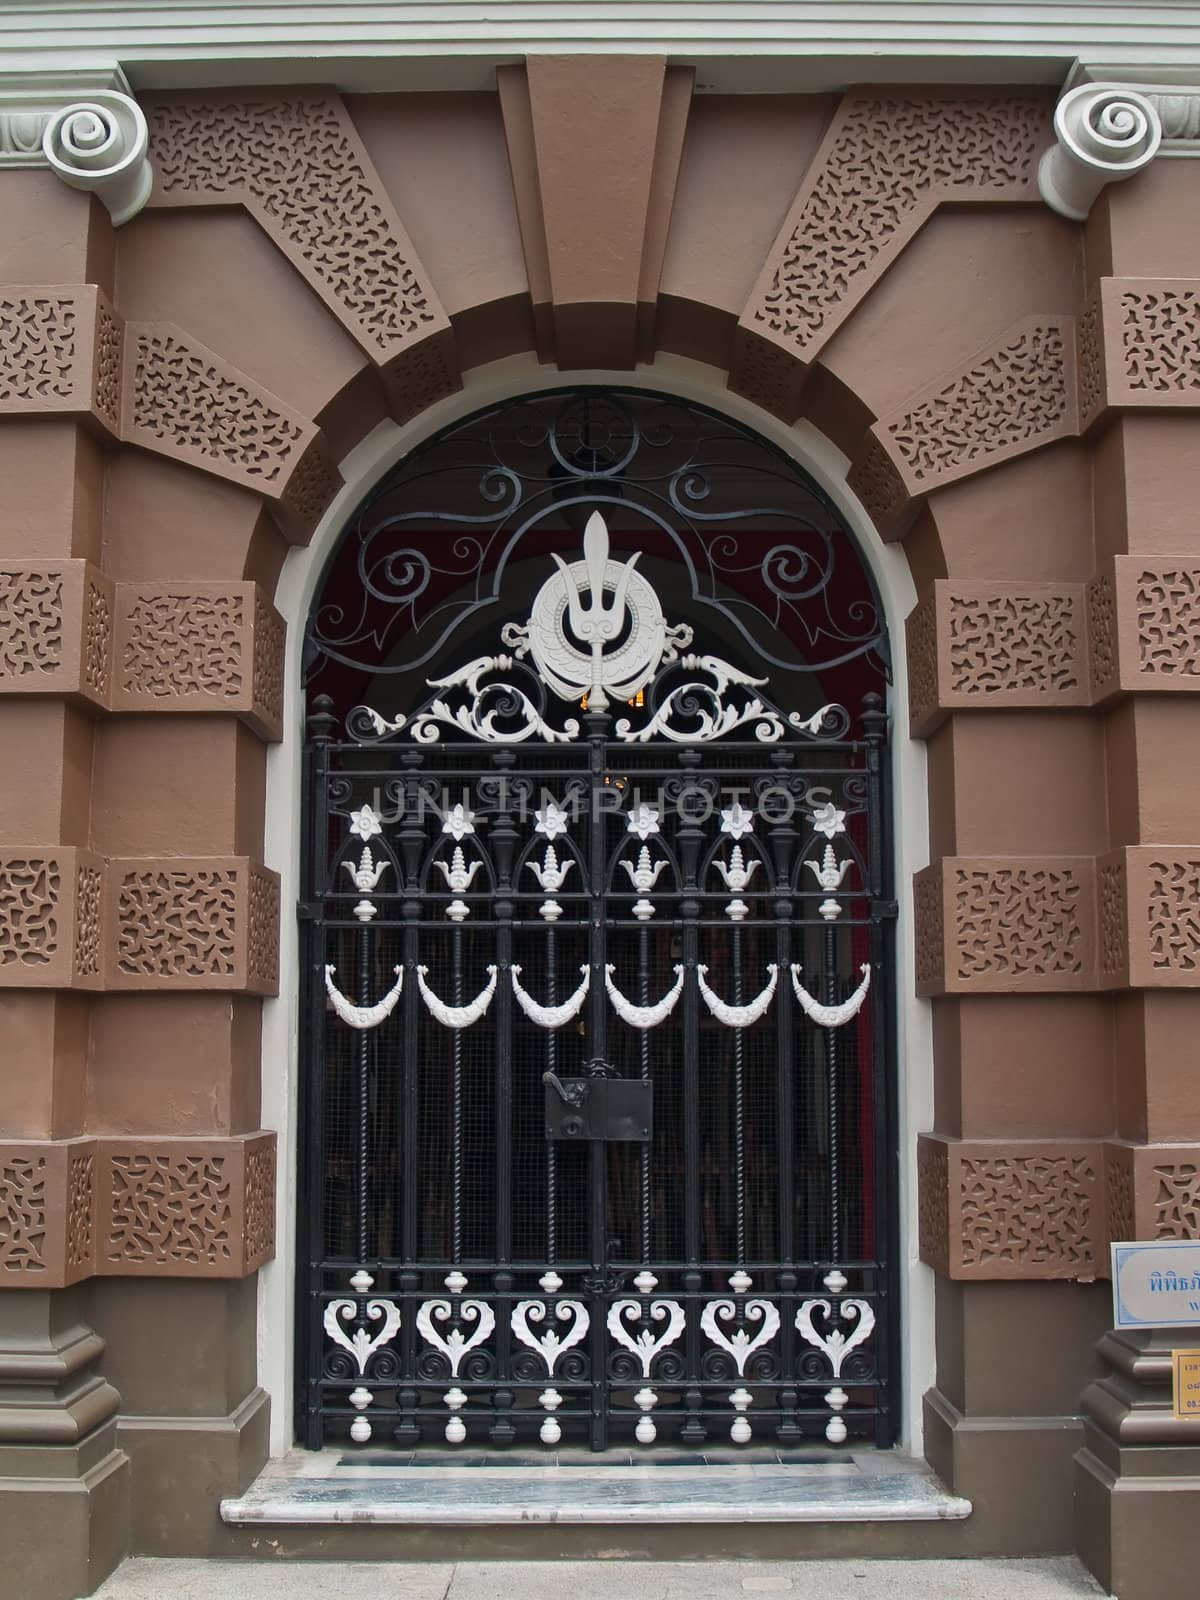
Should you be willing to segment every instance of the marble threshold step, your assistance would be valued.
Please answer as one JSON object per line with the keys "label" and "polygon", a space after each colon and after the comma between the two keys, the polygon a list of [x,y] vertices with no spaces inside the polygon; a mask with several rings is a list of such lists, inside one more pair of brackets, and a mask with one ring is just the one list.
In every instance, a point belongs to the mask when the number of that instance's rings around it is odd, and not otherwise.
{"label": "marble threshold step", "polygon": [[972,1503],[950,1493],[926,1465],[894,1452],[871,1452],[825,1461],[719,1461],[698,1465],[656,1464],[627,1457],[596,1466],[576,1459],[470,1464],[442,1456],[412,1456],[395,1465],[382,1465],[332,1451],[296,1452],[271,1462],[244,1494],[221,1501],[222,1520],[233,1525],[320,1525],[347,1524],[478,1526],[513,1524],[661,1524],[711,1522],[811,1523],[950,1520],[968,1517]]}

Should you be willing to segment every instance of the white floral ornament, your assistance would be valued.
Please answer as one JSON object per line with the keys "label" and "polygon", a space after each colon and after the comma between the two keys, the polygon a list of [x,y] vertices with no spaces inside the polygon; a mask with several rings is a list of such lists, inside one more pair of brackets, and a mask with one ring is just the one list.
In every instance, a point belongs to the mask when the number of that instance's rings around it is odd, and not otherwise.
{"label": "white floral ornament", "polygon": [[651,836],[660,832],[660,813],[654,806],[641,801],[631,812],[627,819],[627,832],[635,835],[644,842]]}
{"label": "white floral ornament", "polygon": [[545,807],[535,810],[536,827],[534,832],[544,835],[549,841],[568,832],[569,820],[567,812],[554,801],[548,801]]}
{"label": "white floral ornament", "polygon": [[370,805],[364,805],[358,810],[350,813],[350,832],[366,842],[382,832],[381,819]]}
{"label": "white floral ornament", "polygon": [[845,811],[837,808],[831,801],[814,808],[812,815],[812,824],[815,832],[819,833],[831,840],[838,834],[845,832]]}
{"label": "white floral ornament", "polygon": [[448,811],[443,821],[442,833],[452,835],[458,843],[466,836],[474,834],[475,814],[460,801]]}
{"label": "white floral ornament", "polygon": [[721,832],[729,835],[736,840],[753,832],[754,812],[743,807],[740,802],[735,801],[732,806],[721,809]]}

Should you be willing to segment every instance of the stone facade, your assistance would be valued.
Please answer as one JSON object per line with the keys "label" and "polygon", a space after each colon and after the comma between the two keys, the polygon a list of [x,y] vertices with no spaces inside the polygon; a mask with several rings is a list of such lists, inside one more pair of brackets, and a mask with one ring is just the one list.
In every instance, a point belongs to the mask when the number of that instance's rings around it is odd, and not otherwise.
{"label": "stone facade", "polygon": [[[38,1417],[76,1415],[79,1391],[95,1397],[70,1470],[0,1404],[0,1475],[34,1485],[0,1500],[0,1520],[56,1498],[35,1485],[67,1474],[77,1489],[61,1562],[36,1575],[47,1600],[82,1594],[125,1547],[166,1552],[242,1549],[217,1521],[216,1502],[262,1465],[267,1399],[257,1387],[254,1275],[275,1252],[275,1131],[261,1129],[261,1002],[294,994],[296,972],[279,969],[280,881],[264,864],[266,750],[295,727],[275,588],[289,551],[311,539],[375,429],[411,422],[506,357],[576,370],[621,369],[684,357],[759,411],[765,431],[802,421],[841,453],[864,528],[903,551],[916,590],[892,724],[928,747],[931,864],[899,889],[916,965],[896,976],[898,1004],[931,1007],[933,1043],[933,1129],[896,1155],[917,1186],[921,1258],[937,1277],[938,1380],[925,1401],[928,1457],[977,1512],[934,1533],[939,1554],[1073,1549],[1071,1460],[1107,1314],[1101,1278],[1110,1239],[1200,1237],[1200,1110],[1191,1069],[1200,1003],[1200,580],[1195,533],[1200,279],[1179,276],[1195,259],[1200,163],[1164,162],[1105,194],[1085,225],[1054,216],[1038,199],[1037,160],[1052,138],[1053,96],[1040,89],[856,88],[843,95],[694,96],[694,73],[656,58],[577,56],[510,63],[470,93],[369,96],[297,87],[146,94],[154,184],[147,208],[115,230],[109,212],[39,168],[0,174],[12,198],[0,227],[0,459],[9,489],[0,531],[0,730],[15,780],[0,779],[0,1056],[19,1065],[0,1084],[0,1343],[65,1360]],[[1084,1547],[1097,1565],[1120,1472],[1088,1477]],[[1057,1327],[1057,1350],[1032,1376],[1033,1323]],[[901,1529],[870,1549],[933,1550]],[[178,1333],[142,1359],[153,1318]],[[161,1487],[172,1453],[183,1463],[178,1496]],[[1190,1443],[1169,1470],[1200,1480]],[[823,1551],[867,1549],[844,1528]]]}

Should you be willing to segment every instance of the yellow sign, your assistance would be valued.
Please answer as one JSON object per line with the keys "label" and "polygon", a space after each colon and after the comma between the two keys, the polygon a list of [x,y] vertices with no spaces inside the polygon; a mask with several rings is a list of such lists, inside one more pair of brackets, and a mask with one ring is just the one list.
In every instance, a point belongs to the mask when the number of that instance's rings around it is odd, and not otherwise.
{"label": "yellow sign", "polygon": [[1172,1352],[1174,1416],[1179,1419],[1200,1418],[1200,1349],[1177,1349]]}

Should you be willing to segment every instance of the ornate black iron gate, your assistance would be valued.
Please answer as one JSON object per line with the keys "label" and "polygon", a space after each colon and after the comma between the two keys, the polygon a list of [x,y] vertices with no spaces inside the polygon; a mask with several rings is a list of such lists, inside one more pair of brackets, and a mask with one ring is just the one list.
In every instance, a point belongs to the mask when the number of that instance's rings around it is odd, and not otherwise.
{"label": "ornate black iron gate", "polygon": [[[310,698],[307,753],[305,1154],[299,1424],[303,1439],[480,1445],[775,1443],[893,1437],[896,1305],[892,1285],[892,1094],[888,1063],[891,916],[882,698],[869,689],[855,709],[817,697],[812,663],[791,649],[761,601],[748,627],[727,577],[706,598],[680,537],[629,468],[652,432],[625,396],[558,396],[542,438],[524,421],[519,443],[570,463],[549,501],[481,554],[492,600],[460,608],[461,626],[414,662],[434,693],[413,694],[414,651],[391,653],[379,624],[331,638],[328,603],[313,629],[316,659],[361,667],[363,632],[372,638],[370,702],[348,709],[325,692]],[[360,550],[386,526],[389,583],[428,592],[438,543],[397,545],[395,510],[358,535],[364,587],[394,600]],[[724,532],[727,574],[795,576],[805,548]],[[861,612],[833,667],[879,647]],[[503,567],[524,539],[524,580],[504,590]],[[812,593],[829,599],[833,553]],[[426,603],[445,613],[462,582]],[[694,439],[681,469],[700,474]]]}

